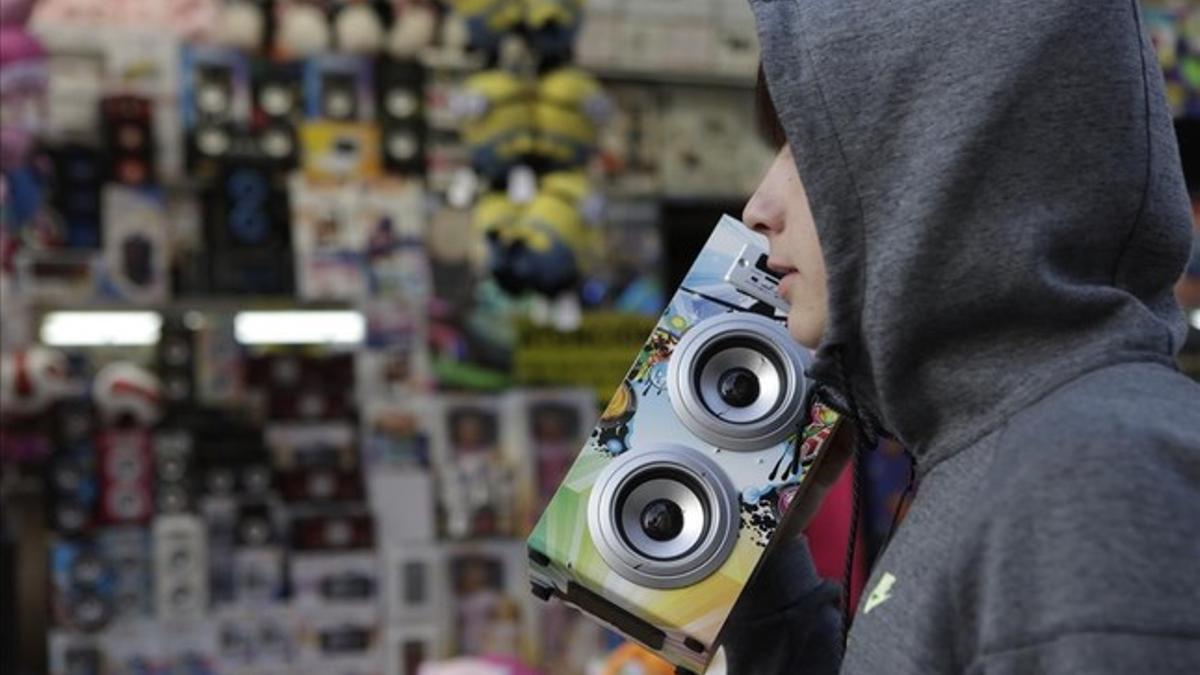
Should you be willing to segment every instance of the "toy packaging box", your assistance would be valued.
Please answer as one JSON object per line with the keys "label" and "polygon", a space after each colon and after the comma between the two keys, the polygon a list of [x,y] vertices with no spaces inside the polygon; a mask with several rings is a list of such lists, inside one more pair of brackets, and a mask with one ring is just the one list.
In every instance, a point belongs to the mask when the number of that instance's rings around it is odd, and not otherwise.
{"label": "toy packaging box", "polygon": [[784,326],[787,304],[774,292],[779,280],[766,268],[766,241],[729,216],[722,219],[673,298],[528,539],[533,594],[545,599],[557,597],[651,648],[686,672],[702,673],[718,647],[723,625],[798,496],[800,485],[836,427],[838,416],[809,397],[804,374],[810,356],[789,337]]}

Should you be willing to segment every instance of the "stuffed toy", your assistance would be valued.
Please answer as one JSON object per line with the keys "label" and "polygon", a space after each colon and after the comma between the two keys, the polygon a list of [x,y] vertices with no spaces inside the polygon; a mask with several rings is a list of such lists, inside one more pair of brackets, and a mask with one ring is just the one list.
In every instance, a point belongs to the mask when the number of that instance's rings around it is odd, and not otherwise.
{"label": "stuffed toy", "polygon": [[334,16],[334,33],[338,51],[343,53],[363,55],[372,55],[378,53],[385,44],[385,29],[383,21],[376,9],[367,3],[360,2],[345,6]]}
{"label": "stuffed toy", "polygon": [[94,378],[92,388],[93,402],[102,422],[109,426],[150,428],[160,419],[162,410],[159,379],[145,368],[129,362],[113,362],[101,369]]}
{"label": "stuffed toy", "polygon": [[511,72],[495,68],[470,76],[451,100],[451,110],[463,121],[462,138],[469,150],[474,168],[481,175],[494,182],[505,178],[510,169],[524,160],[533,148],[533,118],[529,85]]}
{"label": "stuffed toy", "polygon": [[276,45],[281,57],[288,59],[300,59],[327,52],[331,49],[332,37],[327,16],[321,8],[308,2],[289,2],[279,5],[278,28],[276,39]]}
{"label": "stuffed toy", "polygon": [[407,59],[416,58],[422,50],[433,44],[438,29],[438,16],[436,10],[428,4],[406,3],[402,11],[398,11],[396,19],[386,39],[386,48],[389,54],[398,59]]}
{"label": "stuffed toy", "polygon": [[596,148],[599,126],[611,116],[612,103],[594,77],[579,68],[565,66],[542,75],[537,86],[535,112],[536,139],[534,143],[534,153],[552,167],[565,169],[584,166]]}
{"label": "stuffed toy", "polygon": [[231,0],[222,6],[217,15],[213,35],[216,42],[225,46],[248,51],[258,51],[262,46],[265,33],[265,18],[262,6],[249,0]]}
{"label": "stuffed toy", "polygon": [[0,355],[0,415],[7,419],[25,419],[43,413],[55,402],[67,394],[69,390],[67,358],[59,351],[43,347],[33,347],[28,349],[10,352]]}

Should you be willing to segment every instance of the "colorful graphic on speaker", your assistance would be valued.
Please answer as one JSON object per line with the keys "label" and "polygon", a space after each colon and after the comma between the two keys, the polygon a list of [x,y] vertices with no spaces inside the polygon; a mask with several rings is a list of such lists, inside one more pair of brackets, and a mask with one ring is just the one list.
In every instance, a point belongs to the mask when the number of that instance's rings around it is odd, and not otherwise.
{"label": "colorful graphic on speaker", "polygon": [[528,540],[534,595],[559,598],[655,650],[686,672],[703,672],[718,645],[724,623],[775,534],[807,470],[835,429],[839,416],[812,400],[804,373],[811,357],[785,331],[786,304],[764,292],[778,282],[765,266],[765,240],[728,215],[722,219],[636,359]]}

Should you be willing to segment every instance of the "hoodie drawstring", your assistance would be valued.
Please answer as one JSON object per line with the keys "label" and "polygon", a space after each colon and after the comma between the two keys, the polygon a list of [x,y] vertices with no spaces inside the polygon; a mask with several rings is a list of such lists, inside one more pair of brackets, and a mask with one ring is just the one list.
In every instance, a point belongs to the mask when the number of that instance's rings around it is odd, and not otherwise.
{"label": "hoodie drawstring", "polygon": [[[854,609],[851,605],[854,567],[867,469],[866,464],[868,453],[877,447],[883,434],[881,425],[876,418],[860,406],[851,386],[843,350],[834,347],[839,379],[838,388],[821,387],[820,392],[825,398],[836,400],[840,396],[845,398],[833,407],[843,409],[854,430],[851,520],[843,573],[842,601],[843,617],[843,654],[848,643],[849,632],[854,616]],[[916,459],[904,448],[910,462],[906,487],[894,510],[890,526],[879,554],[886,550],[896,530],[903,505],[911,496],[915,488]]]}
{"label": "hoodie drawstring", "polygon": [[853,618],[854,609],[851,603],[854,566],[866,471],[866,460],[867,452],[874,448],[878,441],[878,435],[871,432],[868,428],[868,421],[858,403],[851,386],[843,352],[838,348],[836,359],[841,390],[846,399],[848,414],[854,429],[852,495],[851,519],[844,568],[842,595],[843,623],[843,651],[848,641],[849,631]]}

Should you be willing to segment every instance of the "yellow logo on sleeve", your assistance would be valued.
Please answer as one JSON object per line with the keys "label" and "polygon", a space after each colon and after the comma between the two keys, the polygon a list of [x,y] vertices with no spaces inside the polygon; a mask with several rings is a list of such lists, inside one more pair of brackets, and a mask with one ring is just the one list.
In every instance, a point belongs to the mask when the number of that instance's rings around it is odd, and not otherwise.
{"label": "yellow logo on sleeve", "polygon": [[863,610],[863,615],[868,614],[877,607],[890,599],[893,586],[897,580],[895,576],[886,571],[881,577],[868,597]]}

